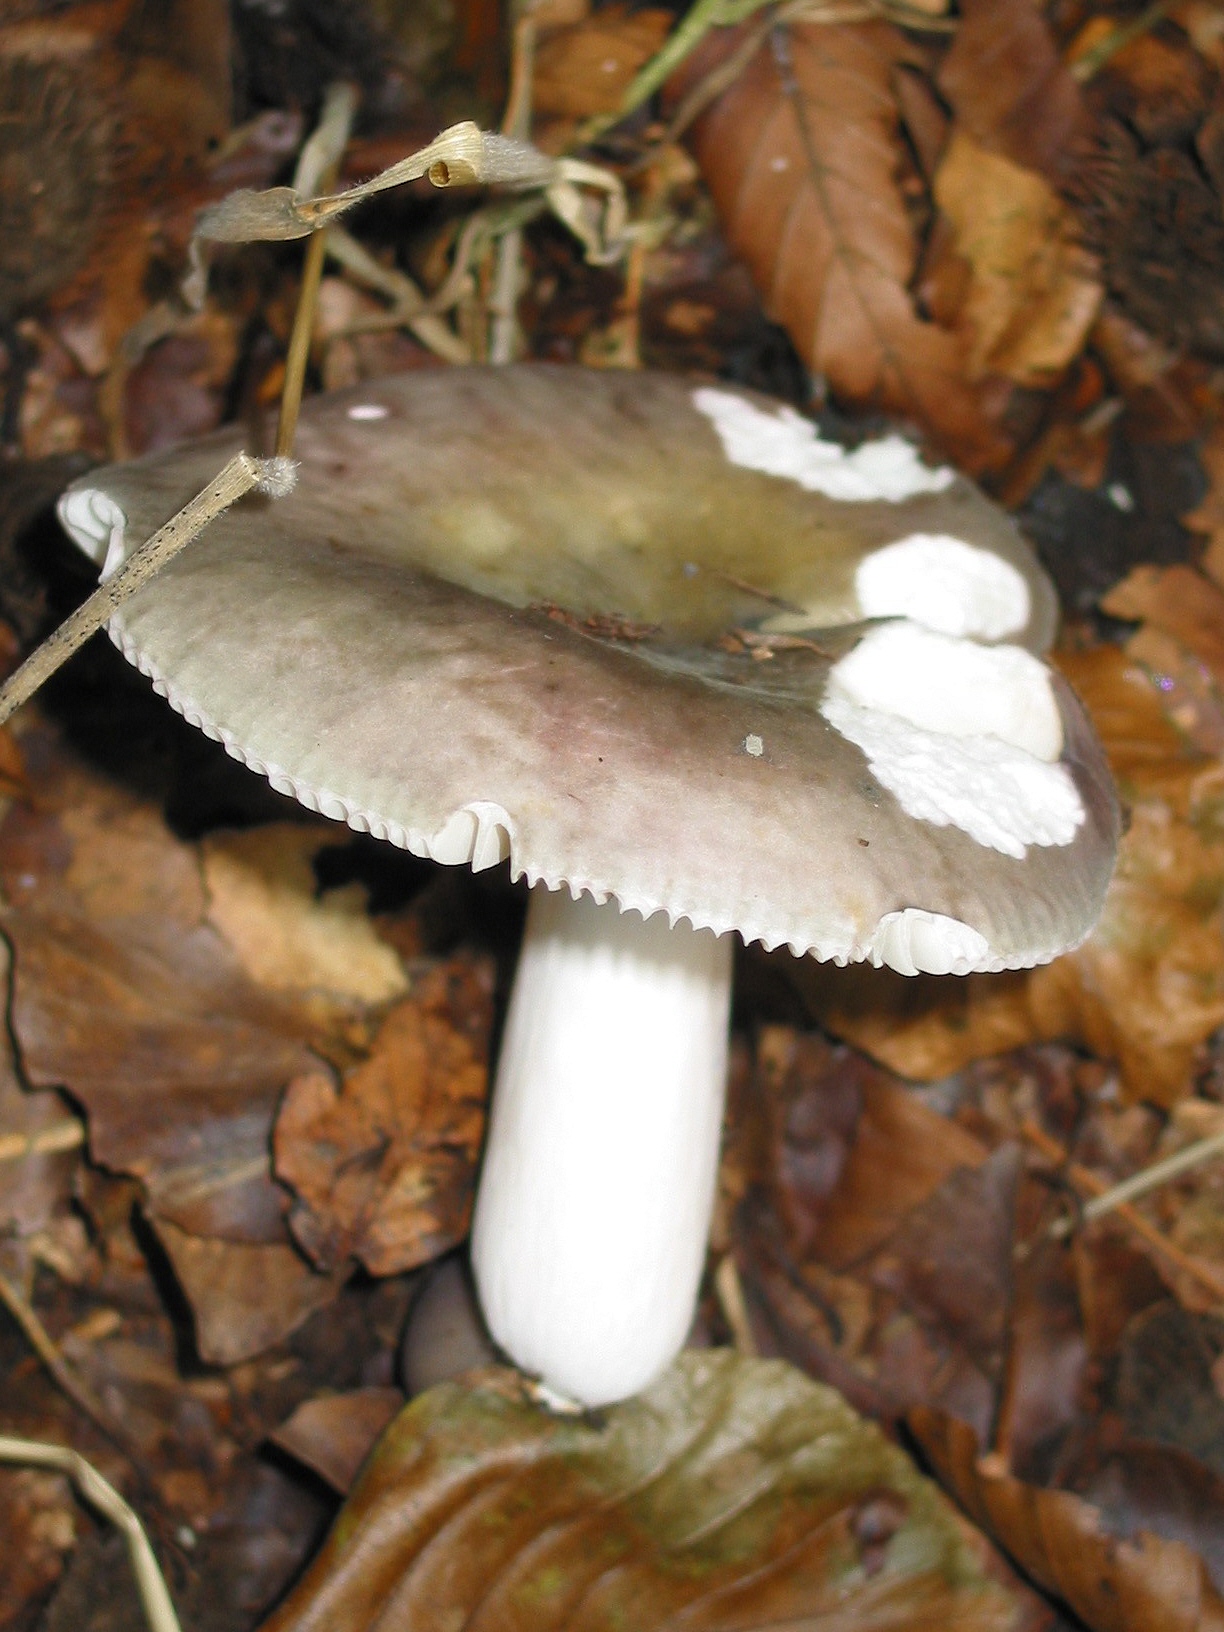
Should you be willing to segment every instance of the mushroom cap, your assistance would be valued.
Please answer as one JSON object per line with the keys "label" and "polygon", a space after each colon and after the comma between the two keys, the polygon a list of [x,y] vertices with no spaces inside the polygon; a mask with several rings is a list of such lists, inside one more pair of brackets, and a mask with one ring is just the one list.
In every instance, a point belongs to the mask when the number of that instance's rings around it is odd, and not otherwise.
{"label": "mushroom cap", "polygon": [[[1079,808],[1073,834],[997,848],[944,816],[916,819],[873,769],[872,755],[824,715],[831,673],[864,631],[860,563],[901,539],[965,540],[1024,588],[1008,639],[1039,652],[1051,635],[1055,606],[1049,584],[1010,522],[965,481],[926,468],[903,446],[833,470],[848,499],[823,492],[800,443],[813,435],[797,415],[776,446],[728,458],[727,412],[788,423],[768,399],[669,377],[525,365],[402,375],[307,402],[299,431],[300,484],[284,501],[247,500],[219,520],[111,619],[111,638],[185,717],[307,806],[438,861],[488,866],[508,856],[514,876],[638,909],[840,962],[870,957],[906,971],[1015,968],[1046,960],[1083,940],[1099,912],[1117,841],[1118,812],[1101,751],[1072,692],[1054,676],[1048,684],[1063,727],[1058,771]],[[211,477],[240,439],[233,432],[91,474],[65,495],[60,511],[75,538],[98,557],[145,538]],[[786,643],[764,662],[717,645],[729,626],[769,627],[771,619],[824,635]]]}

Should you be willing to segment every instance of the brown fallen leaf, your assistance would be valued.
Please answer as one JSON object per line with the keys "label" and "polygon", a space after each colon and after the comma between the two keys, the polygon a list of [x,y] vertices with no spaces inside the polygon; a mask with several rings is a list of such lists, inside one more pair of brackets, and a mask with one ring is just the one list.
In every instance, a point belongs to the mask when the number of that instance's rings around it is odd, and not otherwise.
{"label": "brown fallen leaf", "polygon": [[[903,153],[894,78],[915,53],[903,34],[882,23],[854,25],[797,24],[778,28],[694,129],[693,146],[733,249],[746,261],[771,317],[784,326],[809,368],[824,376],[840,401],[909,417],[969,469],[998,466],[1010,448],[983,394],[966,379],[963,338],[920,317],[910,291],[919,249],[897,177]],[[692,78],[712,66],[708,54],[692,65]],[[729,55],[735,41],[719,40],[716,47]]]}
{"label": "brown fallen leaf", "polygon": [[1043,177],[986,148],[958,129],[948,143],[934,180],[934,198],[951,226],[956,249],[968,264],[971,273],[958,317],[970,335],[967,368],[972,379],[993,372],[1031,389],[1051,385],[1082,350],[1104,293],[1092,261],[1080,245],[1069,209]]}
{"label": "brown fallen leaf", "polygon": [[197,1353],[206,1364],[228,1366],[244,1361],[275,1346],[336,1295],[346,1271],[328,1275],[316,1272],[290,1244],[237,1242],[185,1232],[165,1217],[154,1216],[155,1229],[192,1309]]}
{"label": "brown fallen leaf", "polygon": [[227,132],[229,116],[228,13],[216,0],[170,0],[159,29],[132,27],[131,6],[105,1],[86,10],[44,9],[39,17],[0,25],[0,96],[3,100],[6,175],[13,174],[0,215],[0,306],[18,311],[55,292],[66,314],[90,302],[106,356],[148,303],[142,280],[158,247],[152,225],[180,191],[194,182],[210,151]]}
{"label": "brown fallen leaf", "polygon": [[[2,925],[14,949],[12,1020],[23,1071],[33,1085],[65,1086],[86,1110],[92,1159],[141,1180],[145,1208],[192,1306],[202,1355],[212,1363],[231,1363],[276,1343],[336,1292],[342,1274],[319,1274],[295,1248],[286,1222],[290,1197],[271,1173],[271,1135],[276,1106],[286,1083],[322,1066],[309,1044],[318,1042],[347,1060],[360,1053],[368,1022],[356,998],[318,991],[280,993],[256,984],[211,922],[200,850],[173,837],[156,808],[83,766],[46,728],[35,727],[22,736],[32,802],[12,807],[0,827],[0,877],[6,903]],[[298,898],[284,881],[298,866],[312,880],[306,856],[322,842],[319,829],[309,829],[282,872],[281,914],[318,931],[311,888],[303,883]],[[280,921],[248,870],[246,895],[234,882],[219,913],[229,926]],[[257,859],[266,852],[256,837],[230,851]],[[369,949],[369,928],[348,944]],[[252,896],[267,912],[262,920],[250,907]]]}
{"label": "brown fallen leaf", "polygon": [[1040,0],[961,0],[959,24],[950,49],[937,74],[940,89],[951,104],[962,132],[1018,164],[1057,179],[1075,165],[1091,124],[1079,87],[1062,61]]}
{"label": "brown fallen leaf", "polygon": [[457,1244],[467,1231],[487,1095],[484,1051],[492,989],[492,971],[485,965],[454,962],[427,974],[412,994],[391,1009],[367,1061],[352,1070],[339,1093],[328,1076],[316,1072],[296,1078],[289,1087],[277,1119],[274,1138],[276,1173],[299,1197],[290,1218],[295,1238],[318,1266],[327,1270],[356,1256],[372,1274],[385,1275],[416,1266]]}
{"label": "brown fallen leaf", "polygon": [[76,1540],[77,1518],[72,1488],[65,1476],[31,1469],[16,1469],[5,1466],[0,1477],[0,1534],[4,1541],[5,1571],[4,1595],[0,1603],[0,1630],[25,1624],[30,1604],[42,1598],[59,1577]]}
{"label": "brown fallen leaf", "polygon": [[361,1466],[381,1434],[405,1403],[400,1389],[369,1387],[340,1394],[323,1395],[304,1402],[271,1436],[272,1442],[326,1480],[334,1489],[345,1495],[351,1487]]}
{"label": "brown fallen leaf", "polygon": [[595,16],[546,32],[536,48],[533,86],[533,108],[541,116],[582,119],[599,114],[615,113],[625,90],[637,71],[658,51],[675,21],[671,12],[656,8],[634,9],[619,3],[603,7]]}
{"label": "brown fallen leaf", "polygon": [[943,1414],[921,1407],[910,1415],[910,1426],[936,1473],[974,1520],[1003,1547],[1032,1580],[1062,1599],[1095,1632],[1217,1632],[1224,1624],[1224,1601],[1216,1594],[1202,1560],[1188,1546],[1143,1532],[1122,1540],[1107,1531],[1100,1510],[1067,1491],[1038,1489],[998,1471],[980,1459],[973,1430]]}
{"label": "brown fallen leaf", "polygon": [[984,1550],[904,1455],[832,1393],[780,1363],[745,1360],[724,1349],[687,1353],[646,1393],[609,1409],[600,1427],[525,1402],[520,1378],[508,1372],[487,1371],[473,1387],[440,1384],[405,1409],[382,1437],[316,1561],[262,1632],[364,1631],[380,1625],[465,1626],[541,1632],[631,1626],[638,1632],[681,1624],[699,1632],[822,1624],[913,1632],[1017,1632],[1041,1614],[1027,1590],[996,1575]]}
{"label": "brown fallen leaf", "polygon": [[248,975],[259,985],[275,992],[322,990],[370,1004],[381,1004],[404,993],[408,985],[393,949],[379,938],[367,913],[365,891],[356,884],[319,895],[311,863],[322,848],[336,842],[335,828],[322,824],[277,823],[208,837],[201,843],[208,919],[226,938]]}
{"label": "brown fallen leaf", "polygon": [[926,1106],[919,1097],[859,1056],[786,1026],[764,1028],[758,1046],[756,1093],[743,1096],[743,1116],[765,1120],[756,1182],[768,1190],[771,1209],[784,1227],[797,1255],[813,1254],[834,1272],[848,1267],[882,1246],[908,1211],[924,1202],[958,1169],[981,1165],[988,1149],[957,1124]]}
{"label": "brown fallen leaf", "polygon": [[791,1359],[881,1419],[896,1419],[917,1402],[939,1403],[987,1432],[993,1420],[1002,1363],[1004,1320],[1010,1297],[1018,1151],[1007,1143],[992,1153],[954,1120],[938,1113],[850,1051],[776,1025],[761,1033],[756,1096],[735,1095],[729,1151],[733,1162],[752,1140],[743,1125],[755,1117],[769,1125],[753,1164],[751,1186],[736,1213],[732,1243],[762,1349]]}
{"label": "brown fallen leaf", "polygon": [[155,809],[82,767],[45,734],[28,732],[23,740],[38,805],[14,806],[0,827],[0,870],[7,906],[2,923],[14,949],[12,1020],[26,1077],[38,1086],[68,1086],[89,1111],[92,1154],[103,1164],[141,1177],[152,1209],[188,1229],[240,1242],[286,1242],[283,1199],[269,1173],[268,1140],[276,1099],[287,1080],[312,1066],[310,1018],[249,983],[225,943],[204,920],[205,902],[196,852],[172,836]]}
{"label": "brown fallen leaf", "polygon": [[1147,622],[1173,636],[1205,665],[1220,686],[1224,687],[1224,591],[1191,565],[1179,564],[1163,567],[1147,564],[1138,566],[1100,602],[1103,611],[1121,619]]}

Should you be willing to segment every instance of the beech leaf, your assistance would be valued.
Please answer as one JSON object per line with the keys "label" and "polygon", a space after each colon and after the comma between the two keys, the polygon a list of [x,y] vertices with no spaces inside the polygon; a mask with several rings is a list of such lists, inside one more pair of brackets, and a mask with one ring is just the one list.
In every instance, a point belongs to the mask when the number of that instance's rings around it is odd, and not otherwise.
{"label": "beech leaf", "polygon": [[[808,367],[826,376],[833,393],[847,402],[912,418],[968,468],[981,470],[1005,459],[1009,444],[991,422],[982,392],[965,377],[965,340],[919,315],[910,292],[919,250],[898,180],[902,149],[894,80],[912,52],[903,35],[886,25],[798,25],[776,30],[695,128],[693,146],[732,246],[747,264],[771,317],[784,326]],[[730,53],[736,36],[720,44]]]}
{"label": "beech leaf", "polygon": [[1030,1623],[1031,1597],[1007,1580],[945,1500],[876,1426],[859,1419],[838,1395],[778,1361],[751,1361],[726,1350],[689,1351],[646,1393],[608,1409],[601,1423],[551,1414],[525,1398],[518,1375],[494,1369],[430,1389],[396,1417],[365,1466],[319,1557],[262,1632],[360,1632],[400,1628],[511,1632],[680,1627],[692,1632],[817,1628],[960,1632],[998,1632]]}

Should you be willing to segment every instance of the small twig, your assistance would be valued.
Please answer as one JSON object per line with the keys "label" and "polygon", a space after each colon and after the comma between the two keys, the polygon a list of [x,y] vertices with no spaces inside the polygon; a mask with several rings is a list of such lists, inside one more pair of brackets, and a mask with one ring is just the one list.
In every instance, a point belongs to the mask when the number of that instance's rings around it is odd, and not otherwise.
{"label": "small twig", "polygon": [[1128,21],[1117,26],[1069,66],[1073,78],[1081,83],[1088,82],[1119,51],[1158,24],[1169,10],[1169,0],[1154,0],[1142,12]]}
{"label": "small twig", "polygon": [[519,17],[514,25],[510,81],[501,127],[502,134],[513,139],[528,140],[531,128],[531,98],[533,81],[537,27],[534,17],[529,12]]}
{"label": "small twig", "polygon": [[0,687],[0,724],[7,720],[87,639],[105,624],[123,602],[166,565],[213,520],[255,487],[276,497],[291,491],[296,477],[290,460],[259,460],[239,452],[212,482],[134,552]]}
{"label": "small twig", "polygon": [[68,1448],[0,1434],[0,1461],[11,1464],[47,1468],[67,1475],[87,1502],[124,1533],[140,1599],[151,1632],[180,1632],[180,1625],[168,1589],[147,1535],[137,1514],[107,1480],[78,1453]]}
{"label": "small twig", "polygon": [[390,300],[393,307],[388,311],[361,318],[347,325],[336,338],[406,326],[434,353],[453,365],[471,362],[468,349],[449,327],[410,277],[398,268],[383,265],[341,226],[332,226],[326,234],[326,254],[343,267],[354,280]]}
{"label": "small twig", "polygon": [[[517,312],[522,273],[523,233],[522,228],[513,228],[498,239],[495,252],[495,265],[489,309],[490,321],[488,352],[490,362],[496,365],[511,363],[522,347]],[[531,13],[519,16],[514,28],[510,88],[501,128],[503,136],[526,142],[530,136],[532,109],[531,97],[535,56],[536,24]]]}
{"label": "small twig", "polygon": [[[1216,1300],[1224,1300],[1224,1277],[1179,1247],[1145,1217],[1124,1200],[1112,1209],[1131,1229],[1175,1268],[1194,1280]],[[1024,1137],[1054,1165],[1058,1167],[1076,1190],[1095,1198],[1104,1197],[1111,1188],[1091,1170],[1071,1160],[1064,1147],[1031,1119],[1025,1119],[1021,1128]]]}
{"label": "small twig", "polygon": [[80,1148],[85,1142],[84,1124],[75,1119],[64,1119],[31,1135],[16,1133],[0,1134],[0,1162],[21,1160],[31,1156],[57,1154]]}
{"label": "small twig", "polygon": [[714,1274],[714,1286],[721,1312],[731,1333],[736,1351],[743,1356],[754,1358],[760,1354],[752,1328],[737,1263],[732,1253],[727,1253],[720,1260]]}
{"label": "small twig", "polygon": [[[275,456],[288,459],[292,454],[303,391],[319,291],[327,249],[325,229],[312,234],[304,256],[298,300],[286,359],[275,447]],[[340,83],[328,88],[320,123],[303,148],[294,179],[295,190],[304,195],[329,191],[335,185],[356,107],[356,92],[350,84]]]}
{"label": "small twig", "polygon": [[738,80],[764,42],[774,22],[772,15],[748,31],[739,46],[727,60],[717,65],[705,75],[684,95],[669,122],[659,145],[675,143],[705,110]]}
{"label": "small twig", "polygon": [[29,1303],[4,1275],[0,1275],[0,1300],[15,1320],[38,1358],[61,1391],[99,1428],[131,1464],[143,1482],[153,1489],[152,1475],[141,1454],[132,1444],[126,1431],[92,1389],[75,1373]]}
{"label": "small twig", "polygon": [[[1102,1191],[1083,1205],[1082,1216],[1086,1223],[1118,1208],[1135,1198],[1163,1185],[1180,1174],[1224,1152],[1224,1131],[1196,1141],[1184,1149],[1145,1168],[1128,1178]],[[1070,1226],[1065,1220],[1051,1230],[1052,1234],[1068,1234]]]}

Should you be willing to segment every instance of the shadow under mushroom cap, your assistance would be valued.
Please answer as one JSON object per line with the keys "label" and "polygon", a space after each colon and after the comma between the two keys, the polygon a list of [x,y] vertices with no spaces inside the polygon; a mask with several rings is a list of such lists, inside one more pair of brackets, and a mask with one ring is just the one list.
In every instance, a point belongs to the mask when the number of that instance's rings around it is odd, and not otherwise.
{"label": "shadow under mushroom cap", "polygon": [[[683,379],[529,367],[404,375],[306,404],[300,437],[301,479],[294,495],[274,504],[250,499],[218,521],[111,621],[111,636],[182,714],[310,807],[440,861],[489,865],[508,855],[514,875],[793,950],[842,961],[872,957],[897,965],[896,942],[932,914],[970,927],[954,968],[1007,969],[1047,960],[1081,941],[1098,915],[1117,842],[1117,810],[1102,753],[1072,693],[1055,678],[1065,766],[1084,813],[1070,842],[1028,844],[1020,857],[984,845],[956,826],[915,819],[872,772],[866,755],[819,712],[831,666],[852,646],[862,619],[854,569],[867,555],[912,534],[962,538],[1010,563],[1028,585],[1028,620],[1011,638],[1041,650],[1053,625],[1050,587],[1007,519],[959,479],[900,500],[835,500],[792,479],[735,463]],[[118,516],[83,494],[104,494],[138,543],[210,478],[239,439],[228,432],[189,447],[92,474],[65,498],[74,536],[100,554]],[[782,606],[835,633],[762,662],[720,651],[716,638],[730,626],[764,625]],[[617,638],[615,619],[662,626],[649,638]],[[589,634],[576,624],[601,615],[612,634]],[[99,515],[92,546],[81,518],[90,503]],[[776,405],[728,391],[764,415]],[[531,603],[566,607],[564,620]]]}

